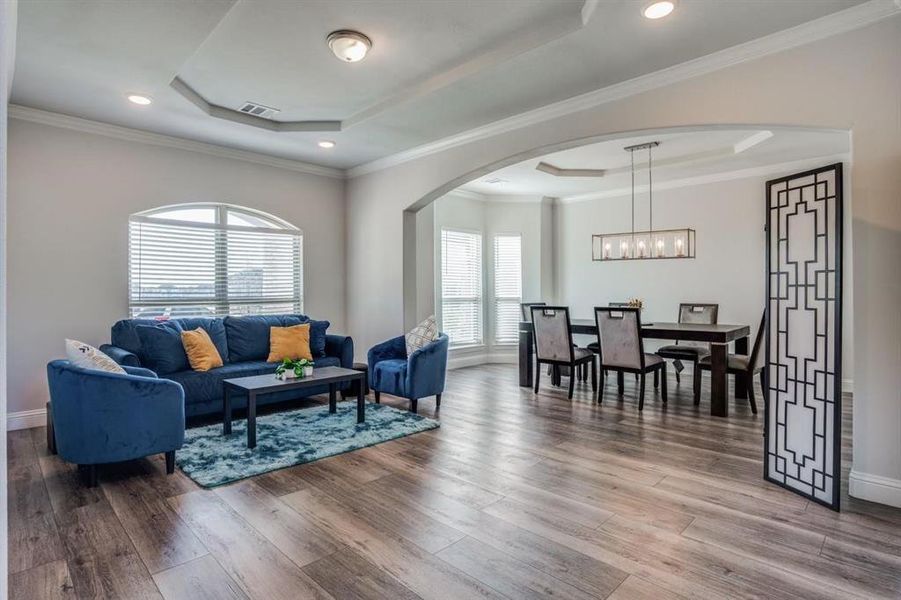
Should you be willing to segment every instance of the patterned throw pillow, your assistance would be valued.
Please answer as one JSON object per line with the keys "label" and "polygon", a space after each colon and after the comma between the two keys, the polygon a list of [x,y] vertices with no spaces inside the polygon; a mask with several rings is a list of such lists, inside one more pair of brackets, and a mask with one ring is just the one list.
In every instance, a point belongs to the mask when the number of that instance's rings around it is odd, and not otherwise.
{"label": "patterned throw pillow", "polygon": [[113,373],[126,374],[126,371],[108,356],[96,348],[78,341],[67,339],[65,340],[67,357],[69,361],[77,366],[88,369],[99,370]]}
{"label": "patterned throw pillow", "polygon": [[435,318],[433,314],[412,329],[410,332],[405,335],[405,339],[407,354],[409,356],[416,350],[421,348],[438,339],[439,334],[438,326]]}

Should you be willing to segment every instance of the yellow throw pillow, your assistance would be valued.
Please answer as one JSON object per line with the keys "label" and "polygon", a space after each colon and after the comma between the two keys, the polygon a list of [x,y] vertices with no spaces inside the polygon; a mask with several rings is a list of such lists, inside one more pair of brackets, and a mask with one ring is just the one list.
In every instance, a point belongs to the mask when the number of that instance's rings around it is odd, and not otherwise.
{"label": "yellow throw pillow", "polygon": [[310,324],[306,323],[288,327],[270,327],[270,353],[266,362],[280,362],[286,358],[294,360],[303,359],[313,360],[310,344]]}
{"label": "yellow throw pillow", "polygon": [[197,329],[190,331],[182,331],[181,336],[182,342],[190,364],[193,370],[198,371],[207,371],[214,368],[223,366],[223,361],[215,345],[212,341],[208,333],[202,328],[198,327]]}

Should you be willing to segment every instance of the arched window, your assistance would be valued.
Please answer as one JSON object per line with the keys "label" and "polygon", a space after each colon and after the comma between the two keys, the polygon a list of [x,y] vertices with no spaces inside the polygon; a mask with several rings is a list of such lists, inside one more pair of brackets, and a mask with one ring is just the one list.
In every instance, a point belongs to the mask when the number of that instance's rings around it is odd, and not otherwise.
{"label": "arched window", "polygon": [[203,203],[166,206],[132,215],[129,220],[129,310],[132,318],[261,314],[272,313],[303,313],[302,231],[276,217],[250,209],[222,204]]}

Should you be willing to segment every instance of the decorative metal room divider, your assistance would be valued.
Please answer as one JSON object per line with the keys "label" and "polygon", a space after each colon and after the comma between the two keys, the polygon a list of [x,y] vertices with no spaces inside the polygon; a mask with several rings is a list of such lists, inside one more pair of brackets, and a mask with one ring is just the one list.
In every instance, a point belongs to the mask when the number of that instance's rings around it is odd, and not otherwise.
{"label": "decorative metal room divider", "polygon": [[767,182],[767,278],[765,394],[765,478],[835,510],[839,510],[841,443],[841,371],[842,201],[842,167],[840,163]]}

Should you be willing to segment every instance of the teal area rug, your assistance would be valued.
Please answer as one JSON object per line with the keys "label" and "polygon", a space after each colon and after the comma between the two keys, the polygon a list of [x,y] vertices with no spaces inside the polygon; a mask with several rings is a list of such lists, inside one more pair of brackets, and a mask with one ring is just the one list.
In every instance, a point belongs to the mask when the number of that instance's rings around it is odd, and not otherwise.
{"label": "teal area rug", "polygon": [[183,472],[201,486],[209,488],[279,469],[309,462],[439,427],[437,421],[384,405],[367,403],[364,423],[356,424],[356,402],[340,402],[336,414],[329,414],[327,405],[261,416],[257,418],[257,447],[251,450],[246,447],[246,420],[233,420],[233,434],[223,436],[221,423],[186,430],[184,446],[176,452],[176,462]]}

